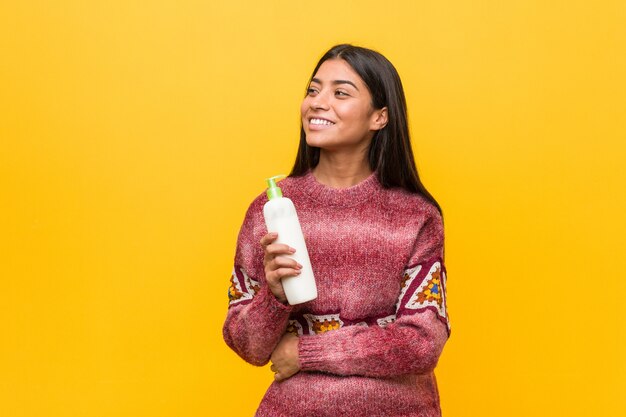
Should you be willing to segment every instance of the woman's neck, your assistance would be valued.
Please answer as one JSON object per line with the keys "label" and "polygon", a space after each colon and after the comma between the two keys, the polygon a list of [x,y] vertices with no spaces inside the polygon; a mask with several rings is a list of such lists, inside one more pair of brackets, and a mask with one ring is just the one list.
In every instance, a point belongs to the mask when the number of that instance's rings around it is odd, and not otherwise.
{"label": "woman's neck", "polygon": [[321,149],[319,162],[312,172],[317,181],[332,188],[347,188],[356,185],[371,175],[372,171],[366,158],[355,158],[353,154],[352,157],[334,154],[330,154]]}

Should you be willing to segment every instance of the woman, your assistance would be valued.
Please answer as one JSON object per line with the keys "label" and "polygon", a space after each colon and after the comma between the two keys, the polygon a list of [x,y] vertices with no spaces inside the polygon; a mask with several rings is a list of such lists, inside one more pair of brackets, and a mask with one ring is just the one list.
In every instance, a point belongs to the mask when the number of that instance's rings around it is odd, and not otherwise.
{"label": "woman", "polygon": [[245,360],[260,367],[271,359],[275,379],[258,408],[256,416],[441,416],[439,398],[434,370],[450,331],[446,309],[441,208],[420,182],[410,145],[404,94],[399,76],[390,62],[376,51],[349,45],[336,45],[323,56],[315,68],[301,108],[302,126],[298,155],[291,175],[280,183],[283,192],[296,205],[318,286],[318,299],[297,306],[288,305],[280,282],[283,277],[298,275],[301,265],[287,256],[294,251],[286,245],[275,243],[277,236],[266,231],[261,208],[268,199],[263,192],[248,208],[239,236],[231,284],[229,312],[223,330],[226,343]]}

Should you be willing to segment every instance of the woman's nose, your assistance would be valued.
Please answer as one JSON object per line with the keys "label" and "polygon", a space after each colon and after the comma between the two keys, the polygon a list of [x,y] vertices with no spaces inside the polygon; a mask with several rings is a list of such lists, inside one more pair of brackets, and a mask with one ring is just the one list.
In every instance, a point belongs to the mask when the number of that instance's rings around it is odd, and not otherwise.
{"label": "woman's nose", "polygon": [[326,96],[324,93],[320,92],[311,99],[310,105],[312,109],[318,109],[327,110],[328,108],[328,101]]}

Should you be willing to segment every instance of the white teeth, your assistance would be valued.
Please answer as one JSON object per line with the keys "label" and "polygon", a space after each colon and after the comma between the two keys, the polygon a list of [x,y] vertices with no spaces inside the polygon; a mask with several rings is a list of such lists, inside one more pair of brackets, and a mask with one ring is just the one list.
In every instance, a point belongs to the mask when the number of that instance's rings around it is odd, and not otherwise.
{"label": "white teeth", "polygon": [[310,120],[310,124],[315,125],[330,125],[335,124],[327,120],[314,118]]}

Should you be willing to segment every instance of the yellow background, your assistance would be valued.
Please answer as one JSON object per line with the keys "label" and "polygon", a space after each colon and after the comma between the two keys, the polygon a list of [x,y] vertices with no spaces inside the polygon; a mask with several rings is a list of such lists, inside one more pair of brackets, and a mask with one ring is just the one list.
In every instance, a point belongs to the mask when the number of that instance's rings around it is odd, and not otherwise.
{"label": "yellow background", "polygon": [[294,160],[299,126],[299,105],[309,74],[320,55],[334,43],[351,42],[380,50],[396,65],[405,85],[418,166],[425,183],[444,208],[447,241],[448,293],[453,330],[437,369],[444,416],[626,416],[625,197],[626,119],[626,1],[457,1],[253,1],[2,1],[0,20],[0,416],[251,416],[272,377],[269,369],[249,366],[226,347],[221,336],[237,232],[249,202],[264,189],[264,177],[289,171]]}

